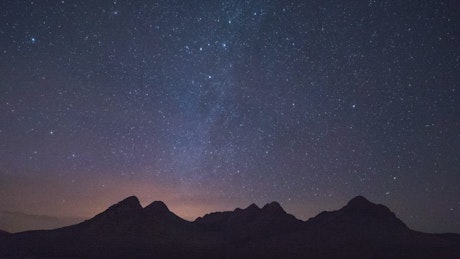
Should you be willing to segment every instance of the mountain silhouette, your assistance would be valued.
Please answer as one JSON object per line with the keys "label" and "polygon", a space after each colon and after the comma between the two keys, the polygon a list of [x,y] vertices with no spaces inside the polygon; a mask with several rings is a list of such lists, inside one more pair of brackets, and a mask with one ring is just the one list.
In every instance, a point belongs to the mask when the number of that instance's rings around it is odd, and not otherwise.
{"label": "mountain silhouette", "polygon": [[359,233],[368,232],[371,234],[377,231],[381,234],[389,232],[396,232],[400,233],[410,231],[405,224],[389,209],[385,206],[380,204],[375,204],[369,201],[365,198],[361,196],[357,196],[348,202],[348,204],[339,210],[330,212],[326,211],[321,213],[315,217],[308,220],[306,223],[313,228],[317,228],[323,232],[326,230],[337,231],[350,231],[354,233],[361,232]]}
{"label": "mountain silhouette", "polygon": [[12,234],[0,231],[0,257],[83,257],[124,258],[128,257],[145,258],[159,257],[168,258],[338,258],[460,258],[460,234],[429,234],[410,230],[387,206],[372,203],[362,196],[355,197],[339,210],[323,212],[305,222],[289,214],[276,202],[268,203],[261,208],[254,204],[242,209],[238,208],[232,211],[208,213],[192,222],[183,219],[171,212],[163,202],[155,201],[143,208],[135,196],[131,196],[111,206],[106,210],[90,219],[75,225],[53,230],[43,230],[29,231]]}
{"label": "mountain silhouette", "polygon": [[272,202],[261,208],[254,204],[244,209],[236,209],[230,212],[220,212],[208,214],[195,220],[195,223],[205,229],[218,232],[229,240],[234,243],[243,242],[249,239],[258,238],[269,235],[278,235],[291,232],[302,225],[302,221],[298,220],[294,216],[287,214],[277,202]]}

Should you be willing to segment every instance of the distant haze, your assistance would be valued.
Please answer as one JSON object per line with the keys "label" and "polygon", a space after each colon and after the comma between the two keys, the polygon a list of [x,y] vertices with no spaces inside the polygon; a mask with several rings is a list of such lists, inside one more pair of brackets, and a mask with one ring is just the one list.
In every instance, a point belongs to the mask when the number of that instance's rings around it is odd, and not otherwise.
{"label": "distant haze", "polygon": [[62,217],[62,218],[40,215],[35,215],[18,212],[0,211],[0,229],[12,233],[30,230],[47,229],[53,229],[62,227],[78,223],[84,220],[83,218],[70,218]]}

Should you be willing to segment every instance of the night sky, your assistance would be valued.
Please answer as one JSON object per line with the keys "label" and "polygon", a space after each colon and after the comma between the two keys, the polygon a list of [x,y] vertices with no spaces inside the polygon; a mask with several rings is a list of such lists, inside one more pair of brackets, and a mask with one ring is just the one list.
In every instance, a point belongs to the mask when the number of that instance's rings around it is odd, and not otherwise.
{"label": "night sky", "polygon": [[[3,214],[46,215],[61,218],[89,218],[129,195],[137,195],[144,206],[155,200],[162,200],[178,215],[190,220],[209,212],[277,201],[290,213],[305,220],[324,210],[338,209],[354,196],[363,195],[374,202],[386,204],[412,229],[431,232],[460,232],[460,4],[456,1],[194,1],[24,1],[2,0],[0,4],[0,210]],[[0,221],[0,228],[15,231],[7,220]]]}

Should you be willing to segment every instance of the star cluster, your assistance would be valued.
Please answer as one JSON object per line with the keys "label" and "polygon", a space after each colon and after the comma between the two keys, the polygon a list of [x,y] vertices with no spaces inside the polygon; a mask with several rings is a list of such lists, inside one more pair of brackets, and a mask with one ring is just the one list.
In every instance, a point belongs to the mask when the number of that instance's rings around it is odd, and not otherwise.
{"label": "star cluster", "polygon": [[460,107],[459,103],[460,61],[460,6],[452,1],[97,1],[4,1],[0,2],[0,210],[52,215],[89,217],[111,203],[131,194],[138,195],[142,201],[163,200],[178,214],[190,219],[210,211],[278,200],[290,212],[305,220],[322,210],[336,208],[355,195],[361,194],[389,206],[410,226],[423,231],[460,231]]}

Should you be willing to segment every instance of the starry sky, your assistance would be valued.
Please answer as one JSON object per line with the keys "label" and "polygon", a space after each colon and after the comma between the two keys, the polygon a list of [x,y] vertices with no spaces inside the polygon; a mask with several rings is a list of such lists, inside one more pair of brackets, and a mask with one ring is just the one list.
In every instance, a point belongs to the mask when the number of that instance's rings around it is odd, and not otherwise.
{"label": "starry sky", "polygon": [[[277,201],[290,213],[305,220],[324,210],[338,209],[354,196],[363,195],[375,202],[387,205],[413,229],[431,232],[460,232],[460,4],[455,1],[195,1],[70,1],[37,1],[3,0],[0,4],[0,209],[3,214],[44,215],[59,218],[88,218],[129,195],[137,195],[144,206],[155,200],[162,200],[178,215],[190,220],[209,212]],[[17,230],[3,217],[0,228],[12,231]]]}

